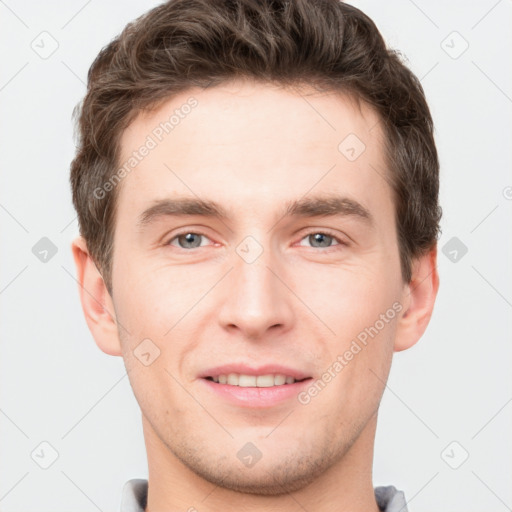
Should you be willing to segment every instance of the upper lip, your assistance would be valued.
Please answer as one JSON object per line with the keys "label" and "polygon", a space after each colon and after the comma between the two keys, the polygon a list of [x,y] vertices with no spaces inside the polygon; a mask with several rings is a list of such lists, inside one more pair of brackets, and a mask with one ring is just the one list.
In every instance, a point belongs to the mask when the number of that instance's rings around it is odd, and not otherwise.
{"label": "upper lip", "polygon": [[268,364],[257,366],[257,367],[242,363],[232,363],[213,367],[201,372],[198,377],[200,378],[213,377],[221,375],[227,375],[231,373],[255,376],[274,374],[278,374],[292,377],[296,380],[301,380],[312,376],[300,370],[277,364]]}

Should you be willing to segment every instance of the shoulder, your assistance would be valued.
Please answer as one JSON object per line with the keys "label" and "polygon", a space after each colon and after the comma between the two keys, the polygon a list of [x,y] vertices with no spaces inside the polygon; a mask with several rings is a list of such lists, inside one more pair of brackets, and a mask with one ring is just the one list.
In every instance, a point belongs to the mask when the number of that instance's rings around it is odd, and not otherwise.
{"label": "shoulder", "polygon": [[374,488],[377,503],[381,512],[407,512],[407,505],[403,491],[397,490],[394,486],[390,485],[391,486],[380,486]]}
{"label": "shoulder", "polygon": [[124,484],[122,491],[120,510],[120,512],[144,512],[147,501],[147,496],[148,482],[144,479],[131,479]]}

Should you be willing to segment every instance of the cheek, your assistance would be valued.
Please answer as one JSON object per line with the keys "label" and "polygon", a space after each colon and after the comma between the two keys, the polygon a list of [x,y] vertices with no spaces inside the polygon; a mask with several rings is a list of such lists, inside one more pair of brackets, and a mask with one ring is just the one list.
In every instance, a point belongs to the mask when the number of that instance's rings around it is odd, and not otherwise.
{"label": "cheek", "polygon": [[325,380],[329,382],[329,386],[343,395],[348,388],[353,390],[349,394],[356,402],[364,399],[366,393],[379,395],[383,390],[378,377],[385,380],[390,363],[400,305],[397,301],[398,289],[393,277],[378,266],[344,266],[337,269],[323,269],[324,275],[316,274],[314,280],[310,277],[300,293],[307,298],[308,307],[315,311],[331,332],[325,338]]}
{"label": "cheek", "polygon": [[[168,364],[166,350],[164,346],[159,357],[147,366],[135,356],[133,351],[129,354],[123,354],[131,387],[141,410],[143,414],[153,426],[164,425],[168,429],[172,429],[175,422],[176,417],[186,414],[191,407],[190,397],[176,381],[181,381],[177,371]],[[172,433],[178,435],[180,433]]]}
{"label": "cheek", "polygon": [[397,293],[388,273],[382,267],[378,261],[371,265],[367,260],[344,261],[336,265],[320,265],[293,269],[289,275],[295,284],[294,289],[296,293],[310,309],[316,315],[326,324],[333,335],[341,340],[346,340],[356,336],[364,328],[374,324],[381,314],[386,312],[392,305]]}
{"label": "cheek", "polygon": [[[368,326],[360,328],[354,326],[352,332],[356,332],[355,337],[343,332],[330,347],[330,355],[327,360],[322,374],[299,399],[300,403],[319,411],[329,411],[329,415],[337,418],[343,427],[349,426],[357,432],[377,410],[384,390],[391,363],[393,342],[396,320],[391,320],[381,328],[375,330],[375,322]],[[355,320],[347,318],[347,322]]]}
{"label": "cheek", "polygon": [[201,277],[181,267],[163,269],[147,261],[139,261],[135,259],[128,262],[122,262],[118,266],[115,278],[116,312],[119,321],[124,323],[132,337],[150,334],[161,339],[198,299],[201,295]]}
{"label": "cheek", "polygon": [[[135,371],[133,378],[134,382],[146,382],[146,388],[139,384],[142,393],[144,389],[167,389],[173,382],[169,373],[157,371],[160,365],[178,378],[185,371],[183,366],[190,358],[190,354],[194,352],[201,340],[200,334],[204,328],[206,322],[212,318],[202,313],[201,307],[206,303],[202,300],[212,286],[215,276],[210,272],[206,273],[183,266],[165,267],[138,262],[134,259],[123,267],[119,266],[118,271],[116,310],[122,348],[126,367]],[[141,356],[148,352],[159,356],[152,365],[152,372],[141,367],[149,356]],[[155,397],[149,397],[153,402]]]}

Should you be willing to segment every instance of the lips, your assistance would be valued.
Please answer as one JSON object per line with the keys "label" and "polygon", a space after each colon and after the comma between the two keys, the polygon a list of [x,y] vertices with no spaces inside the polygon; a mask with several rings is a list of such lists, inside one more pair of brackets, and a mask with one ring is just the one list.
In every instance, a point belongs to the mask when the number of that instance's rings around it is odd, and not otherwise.
{"label": "lips", "polygon": [[208,396],[207,400],[218,400],[242,409],[267,409],[295,402],[298,394],[313,380],[311,375],[299,369],[278,364],[269,364],[253,366],[243,363],[234,363],[212,367],[201,372],[198,377],[202,389]]}
{"label": "lips", "polygon": [[268,364],[255,367],[240,363],[241,364],[230,364],[213,367],[201,372],[198,377],[222,384],[227,384],[245,387],[267,387],[275,385],[287,385],[310,378],[311,376],[300,370],[282,365],[272,364]]}
{"label": "lips", "polygon": [[254,367],[244,364],[228,364],[207,369],[199,375],[200,389],[204,391],[207,395],[206,401],[215,400],[220,400],[224,403],[232,405],[241,410],[250,409],[269,410],[274,407],[283,406],[287,404],[296,404],[297,395],[309,385],[312,377],[302,370],[281,365],[270,364]]}

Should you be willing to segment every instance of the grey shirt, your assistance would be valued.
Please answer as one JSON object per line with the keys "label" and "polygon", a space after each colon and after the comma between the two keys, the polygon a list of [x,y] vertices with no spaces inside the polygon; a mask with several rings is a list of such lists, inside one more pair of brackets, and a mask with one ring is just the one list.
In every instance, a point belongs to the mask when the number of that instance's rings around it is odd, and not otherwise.
{"label": "grey shirt", "polygon": [[[147,480],[141,479],[131,479],[123,487],[120,512],[144,512],[146,505],[148,484]],[[399,491],[393,486],[379,486],[374,489],[377,503],[381,512],[407,512],[405,497],[403,491]]]}

